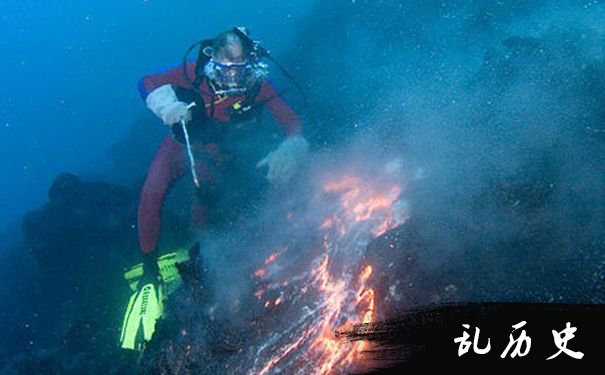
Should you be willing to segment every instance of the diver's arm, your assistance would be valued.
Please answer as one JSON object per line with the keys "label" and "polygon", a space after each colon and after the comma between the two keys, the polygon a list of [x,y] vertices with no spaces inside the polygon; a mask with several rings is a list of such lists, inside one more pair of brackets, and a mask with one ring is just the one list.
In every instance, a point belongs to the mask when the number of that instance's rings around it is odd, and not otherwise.
{"label": "diver's arm", "polygon": [[[139,82],[139,90],[141,97],[145,100],[147,107],[167,125],[171,126],[183,120],[188,121],[192,118],[188,108],[188,104],[179,100],[175,91],[174,87],[180,87],[191,90],[191,86],[184,76],[182,67],[177,66],[161,73],[146,76]],[[195,67],[195,63],[188,63],[187,68],[190,77]]]}
{"label": "diver's arm", "polygon": [[302,124],[298,116],[277,93],[275,89],[269,82],[265,81],[257,97],[257,102],[264,102],[271,112],[274,117],[284,130],[286,137],[274,151],[272,151],[256,164],[257,168],[268,168],[266,177],[271,184],[276,185],[286,185],[292,178],[302,167],[307,158],[309,147],[308,143],[302,135]]}

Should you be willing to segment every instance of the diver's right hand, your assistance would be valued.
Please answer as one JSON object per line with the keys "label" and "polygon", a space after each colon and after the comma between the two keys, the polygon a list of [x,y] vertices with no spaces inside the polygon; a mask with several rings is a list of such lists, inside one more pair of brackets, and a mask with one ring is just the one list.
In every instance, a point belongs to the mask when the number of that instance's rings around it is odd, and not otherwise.
{"label": "diver's right hand", "polygon": [[172,86],[168,84],[155,88],[147,97],[146,100],[147,107],[162,120],[165,125],[170,126],[179,123],[182,119],[186,122],[191,121],[191,114],[189,110],[189,105],[179,100]]}
{"label": "diver's right hand", "polygon": [[170,126],[180,123],[181,120],[184,120],[187,124],[191,119],[191,113],[186,103],[180,101],[171,104],[167,107],[161,117],[164,124]]}

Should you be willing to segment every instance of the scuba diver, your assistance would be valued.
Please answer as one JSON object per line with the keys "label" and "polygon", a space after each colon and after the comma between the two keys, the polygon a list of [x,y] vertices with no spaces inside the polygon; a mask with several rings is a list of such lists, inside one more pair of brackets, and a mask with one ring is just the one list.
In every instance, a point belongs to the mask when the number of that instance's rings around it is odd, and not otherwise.
{"label": "scuba diver", "polygon": [[[284,129],[285,139],[277,149],[255,165],[259,167],[268,166],[267,179],[273,184],[284,184],[292,177],[309,146],[302,135],[301,120],[277,93],[274,87],[267,79],[267,66],[260,61],[246,33],[237,28],[221,33],[210,42],[202,42],[199,60],[160,73],[144,77],[139,84],[139,90],[149,109],[171,128],[173,134],[164,139],[152,163],[142,189],[138,214],[140,249],[146,254],[155,251],[160,229],[160,210],[168,188],[188,171],[187,150],[183,145],[188,137],[197,149],[196,164],[191,172],[201,178],[192,211],[194,224],[199,228],[206,223],[208,201],[202,201],[205,196],[211,197],[219,188],[219,173],[230,155],[223,155],[221,149],[229,146],[224,144],[228,133],[243,130],[242,135],[259,120],[259,109],[266,107]],[[188,125],[184,128],[179,126],[182,120]]]}
{"label": "scuba diver", "polygon": [[[268,65],[261,61],[265,57],[275,62],[286,75],[291,78],[259,43],[251,39],[245,27],[237,27],[220,33],[215,38],[198,42],[189,48],[182,63],[165,71],[143,77],[139,83],[139,91],[147,106],[172,132],[164,138],[152,162],[142,188],[138,211],[138,232],[140,249],[144,255],[144,260],[132,274],[137,273],[138,283],[131,283],[134,293],[131,297],[123,325],[121,341],[123,347],[133,349],[141,347],[141,343],[150,339],[155,321],[161,314],[162,287],[163,275],[157,261],[157,246],[160,233],[162,205],[170,188],[187,173],[191,173],[195,187],[194,201],[191,210],[193,227],[197,229],[203,228],[209,220],[209,214],[225,194],[225,180],[240,181],[239,185],[261,189],[255,186],[254,177],[246,180],[246,176],[260,176],[274,186],[286,186],[301,168],[308,152],[308,143],[303,136],[301,118],[286,103],[268,78]],[[261,130],[262,108],[267,108],[282,129],[283,139],[274,150],[254,161],[247,155],[238,154],[238,148],[244,143],[250,143],[251,135]],[[197,60],[188,60],[189,53],[199,46]],[[244,201],[249,198],[245,193],[241,197]],[[150,303],[156,304],[157,308],[149,308]],[[143,317],[150,312],[151,318]]]}

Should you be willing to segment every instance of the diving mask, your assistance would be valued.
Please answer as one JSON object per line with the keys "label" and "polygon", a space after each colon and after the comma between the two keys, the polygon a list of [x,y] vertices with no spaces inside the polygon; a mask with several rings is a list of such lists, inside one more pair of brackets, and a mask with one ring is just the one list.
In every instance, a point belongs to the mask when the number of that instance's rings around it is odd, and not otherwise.
{"label": "diving mask", "polygon": [[241,63],[221,63],[210,58],[204,69],[205,75],[219,86],[215,92],[220,95],[242,95],[257,82],[266,78],[268,73],[268,66],[261,62],[253,63],[247,60]]}

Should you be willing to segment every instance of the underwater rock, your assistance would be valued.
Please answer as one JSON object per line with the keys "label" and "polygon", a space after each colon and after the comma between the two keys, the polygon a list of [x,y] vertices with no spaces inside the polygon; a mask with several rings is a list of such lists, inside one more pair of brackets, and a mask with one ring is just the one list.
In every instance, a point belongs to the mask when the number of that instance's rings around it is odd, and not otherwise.
{"label": "underwater rock", "polygon": [[41,208],[30,213],[24,218],[22,226],[24,245],[35,258],[42,272],[53,269],[74,269],[92,260],[107,255],[89,251],[92,244],[103,243],[108,245],[112,242],[130,244],[136,243],[136,233],[133,228],[136,221],[136,209],[137,195],[132,189],[100,182],[91,183],[83,182],[74,174],[64,173],[56,178],[49,190],[49,201]]}
{"label": "underwater rock", "polygon": [[12,336],[19,339],[10,348],[5,369],[17,368],[22,373],[112,373],[113,369],[129,365],[118,360],[121,356],[117,344],[121,312],[129,291],[122,277],[123,269],[136,254],[136,219],[137,193],[130,188],[101,182],[84,182],[75,174],[65,173],[56,177],[48,191],[49,201],[40,208],[27,214],[22,221],[22,244],[18,249],[34,271],[20,275],[20,292],[15,291],[17,308],[4,319],[13,323]]}

